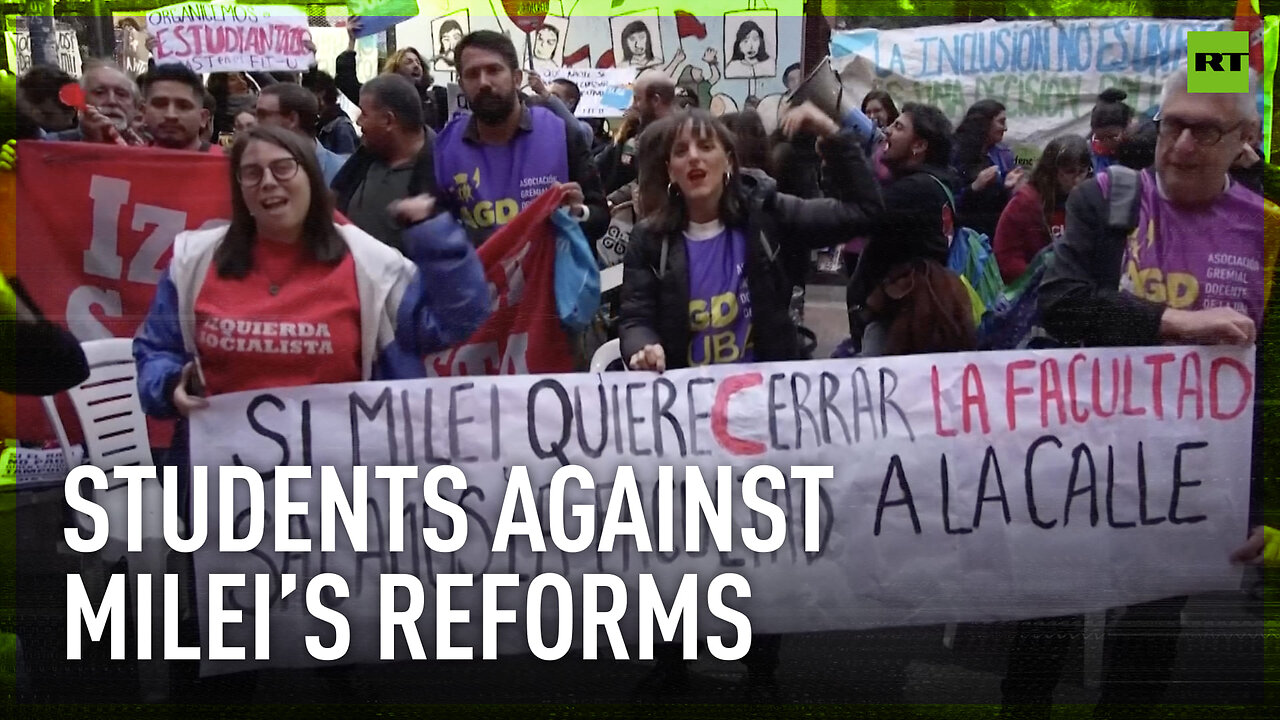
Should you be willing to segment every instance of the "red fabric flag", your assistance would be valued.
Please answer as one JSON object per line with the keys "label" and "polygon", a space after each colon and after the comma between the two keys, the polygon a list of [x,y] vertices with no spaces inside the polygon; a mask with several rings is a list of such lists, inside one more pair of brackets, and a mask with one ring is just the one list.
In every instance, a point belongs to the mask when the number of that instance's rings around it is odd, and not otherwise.
{"label": "red fabric flag", "polygon": [[1233,30],[1250,32],[1250,66],[1252,70],[1260,74],[1264,71],[1263,48],[1263,41],[1264,25],[1262,19],[1254,9],[1251,0],[1238,0]]}
{"label": "red fabric flag", "polygon": [[707,35],[707,29],[705,25],[696,18],[693,14],[683,10],[676,10],[675,12],[678,34],[680,39],[692,37],[699,39],[705,39]]}
{"label": "red fabric flag", "polygon": [[[16,180],[22,202],[17,216],[18,276],[48,319],[71,330],[81,340],[132,336],[147,314],[162,272],[171,258],[174,239],[179,232],[230,219],[229,158],[223,155],[83,143],[21,142]],[[41,442],[55,437],[38,400],[26,397],[19,401],[19,426],[23,439]],[[72,442],[80,442],[80,430],[69,402],[59,397],[60,415]],[[167,448],[172,430],[171,423],[151,422],[152,445]]]}
{"label": "red fabric flag", "polygon": [[478,253],[485,270],[494,304],[493,314],[470,339],[458,346],[426,357],[425,362],[428,376],[459,376],[564,373],[574,371],[574,354],[569,338],[560,321],[555,294],[556,234],[549,217],[560,206],[564,192],[558,187],[549,190],[482,244]]}
{"label": "red fabric flag", "polygon": [[600,69],[613,68],[615,67],[614,51],[611,49],[604,53],[596,63],[596,67]]}
{"label": "red fabric flag", "polygon": [[562,62],[565,67],[570,67],[584,61],[589,61],[590,57],[590,47],[588,43],[572,53],[565,55]]}

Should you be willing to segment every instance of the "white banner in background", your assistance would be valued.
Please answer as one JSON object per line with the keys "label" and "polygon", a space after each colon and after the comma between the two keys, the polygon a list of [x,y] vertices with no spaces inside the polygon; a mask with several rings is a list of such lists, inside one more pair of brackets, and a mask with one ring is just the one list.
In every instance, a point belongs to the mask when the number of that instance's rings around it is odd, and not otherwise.
{"label": "white banner in background", "polygon": [[[613,573],[624,581],[629,600],[621,628],[635,642],[637,575],[651,573],[667,598],[684,573],[697,574],[700,592],[719,573],[740,573],[750,582],[751,598],[728,601],[749,616],[755,633],[783,633],[964,621],[983,622],[1087,612],[1180,594],[1236,588],[1240,577],[1227,555],[1247,534],[1254,351],[1201,348],[1152,348],[962,354],[730,366],[669,372],[463,378],[321,386],[220,396],[191,417],[192,463],[197,466],[248,465],[267,475],[279,465],[332,466],[349,482],[351,465],[369,466],[369,552],[355,553],[339,528],[337,553],[276,553],[274,520],[265,518],[265,542],[248,554],[222,554],[211,545],[195,554],[202,622],[209,605],[209,573],[266,573],[272,578],[269,666],[316,666],[304,648],[306,635],[332,638],[332,628],[308,615],[302,590],[320,572],[344,576],[352,595],[326,601],[351,622],[350,663],[378,660],[380,574],[407,573],[425,586],[425,610],[416,626],[429,655],[435,649],[436,577],[444,572],[520,574],[520,585],[504,591],[502,608],[524,608],[530,579],[547,572],[563,576],[580,593],[584,573]],[[661,520],[655,508],[658,466],[673,465],[678,489],[687,465],[698,465],[714,487],[717,466],[731,466],[734,488],[753,465],[773,465],[791,478],[771,499],[785,513],[786,543],[773,554],[746,551],[738,528],[773,526],[732,492],[733,551],[703,550],[687,552],[682,489],[675,490],[675,553],[638,553],[632,538],[611,552],[561,553],[547,536],[548,551],[534,554],[522,538],[511,553],[491,548],[511,467],[527,466],[546,535],[549,478],[564,463],[589,469],[596,489],[571,492],[567,502],[606,511],[618,466],[631,466],[639,485],[640,515],[652,535]],[[451,534],[452,522],[424,506],[421,479],[406,483],[403,503],[389,508],[388,481],[374,479],[373,465],[417,465],[420,474],[449,461],[466,473],[466,490],[440,489],[465,512],[468,542],[454,554],[430,553],[421,540],[424,526]],[[805,493],[791,466],[834,466],[834,478],[820,482],[816,552],[806,552]],[[453,610],[470,609],[471,620],[452,627],[453,645],[480,648],[481,578],[452,592]],[[318,538],[321,519],[317,479],[290,483],[290,499],[308,502],[307,514],[291,519],[290,536]],[[225,645],[254,648],[254,590],[227,590],[221,606],[246,609],[244,623],[225,626]],[[218,516],[217,483],[210,479],[209,528],[247,526],[248,499],[236,495],[235,518]],[[500,651],[527,648],[524,611],[516,622],[499,628]],[[404,518],[405,551],[389,551],[390,516]],[[544,602],[540,621],[548,638],[563,621],[554,602]],[[723,632],[725,625],[702,608],[698,633]],[[248,663],[205,663],[206,674],[243,669]],[[574,643],[581,643],[581,600],[574,600]],[[275,514],[274,481],[266,481],[266,511]],[[299,590],[280,599],[281,578]]]}
{"label": "white banner in background", "polygon": [[307,14],[302,8],[284,5],[239,5],[232,3],[197,3],[193,2],[158,8],[147,13],[147,30],[156,40],[154,56],[157,63],[181,62],[199,73],[242,71],[271,71],[306,72],[315,56],[306,46],[310,36]]}
{"label": "white banner in background", "polygon": [[[15,18],[12,29],[8,29],[5,33],[6,50],[10,69],[14,70],[16,75],[22,76],[30,70],[33,62],[30,44],[30,37],[25,18]],[[80,45],[74,28],[65,23],[57,22],[56,29],[57,65],[62,71],[75,78],[80,78],[82,71],[82,57]]]}
{"label": "white banner in background", "polygon": [[549,83],[558,79],[567,79],[577,84],[581,97],[575,115],[580,118],[620,117],[631,104],[632,98],[632,86],[636,78],[636,70],[632,68],[611,69],[587,68],[559,68],[543,80]]}
{"label": "white banner in background", "polygon": [[830,46],[832,62],[849,92],[859,99],[872,89],[886,89],[899,107],[909,100],[938,106],[955,124],[971,104],[990,97],[1007,105],[1009,130],[1005,138],[1023,162],[1035,157],[1051,138],[1066,134],[1089,135],[1089,116],[1099,93],[1113,86],[1128,92],[1127,103],[1143,114],[1158,106],[1162,79],[1186,59],[1186,32],[1231,29],[1231,20],[1191,20],[1105,17],[1099,18],[969,23],[882,31],[871,29],[833,33]]}

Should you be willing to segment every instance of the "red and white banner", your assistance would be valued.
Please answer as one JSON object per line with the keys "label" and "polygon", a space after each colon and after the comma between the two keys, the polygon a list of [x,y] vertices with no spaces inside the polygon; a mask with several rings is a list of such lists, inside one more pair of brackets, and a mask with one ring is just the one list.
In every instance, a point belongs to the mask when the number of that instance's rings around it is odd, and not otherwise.
{"label": "red and white banner", "polygon": [[19,158],[18,274],[47,317],[64,324],[81,340],[132,336],[147,312],[161,276],[170,261],[175,236],[183,231],[230,221],[228,159],[219,155],[77,143],[22,143]]}
{"label": "red and white banner", "polygon": [[553,187],[487,240],[478,250],[489,283],[493,315],[465,344],[426,357],[427,374],[432,377],[558,373],[574,371],[574,355],[571,343],[559,320],[554,287],[556,251],[555,231],[549,218],[562,202],[563,191]]}
{"label": "red and white banner", "polygon": [[[112,337],[131,337],[144,319],[162,273],[170,261],[175,236],[183,231],[226,221],[230,218],[228,159],[220,155],[78,143],[19,143],[17,236],[18,240],[18,276],[46,317],[68,328],[82,341]],[[19,405],[19,429],[25,439],[42,440],[54,437],[37,400],[23,399]],[[74,441],[78,440],[73,414],[67,405],[61,414]],[[153,426],[153,445],[167,445],[168,434]]]}
{"label": "red and white banner", "polygon": [[305,72],[314,60],[314,54],[308,47],[310,36],[306,12],[301,8],[284,5],[255,5],[217,2],[209,3],[190,2],[154,9],[147,13],[147,30],[156,41],[153,55],[157,63],[181,63],[200,73],[243,71],[268,71]]}

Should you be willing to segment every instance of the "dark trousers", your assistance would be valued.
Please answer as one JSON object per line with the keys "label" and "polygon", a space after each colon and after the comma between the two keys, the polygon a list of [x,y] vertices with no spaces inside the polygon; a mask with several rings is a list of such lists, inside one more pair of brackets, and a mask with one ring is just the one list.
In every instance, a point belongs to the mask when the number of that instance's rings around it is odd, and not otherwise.
{"label": "dark trousers", "polygon": [[[1101,693],[1094,717],[1110,717],[1111,709],[1122,704],[1154,705],[1160,703],[1172,674],[1181,629],[1181,614],[1188,599],[1186,595],[1125,607],[1106,625]],[[1013,642],[1008,653],[1008,665],[1002,691],[1005,717],[1048,718],[1053,692],[1061,678],[1064,664],[1072,642],[1082,636],[1083,617],[1079,615],[1021,621],[1016,626]]]}

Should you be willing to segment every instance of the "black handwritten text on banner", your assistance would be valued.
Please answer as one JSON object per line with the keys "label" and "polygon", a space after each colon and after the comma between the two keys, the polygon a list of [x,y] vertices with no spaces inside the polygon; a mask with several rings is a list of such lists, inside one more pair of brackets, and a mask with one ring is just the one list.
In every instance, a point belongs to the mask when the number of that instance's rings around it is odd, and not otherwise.
{"label": "black handwritten text on banner", "polygon": [[[435,646],[437,578],[447,574],[510,573],[522,580],[499,596],[502,608],[522,608],[517,622],[499,628],[498,647],[523,652],[527,622],[541,623],[546,638],[567,622],[581,644],[582,606],[563,618],[554,603],[542,602],[540,619],[523,616],[530,581],[546,573],[562,575],[579,592],[584,574],[609,573],[620,577],[631,600],[620,626],[630,642],[636,639],[637,576],[651,574],[668,600],[684,574],[697,574],[700,590],[722,574],[738,573],[750,582],[750,598],[728,599],[758,633],[1009,619],[1083,612],[1174,595],[1235,587],[1239,577],[1226,558],[1246,532],[1254,375],[1252,353],[1195,347],[948,355],[737,366],[665,373],[443,379],[261,391],[212,398],[210,408],[192,414],[193,463],[198,466],[246,465],[261,471],[270,496],[276,466],[311,465],[317,479],[290,483],[290,499],[309,502],[306,515],[290,519],[289,536],[316,538],[309,552],[275,553],[274,506],[268,503],[263,544],[249,554],[219,553],[212,543],[195,554],[201,607],[208,607],[209,573],[267,574],[272,665],[313,665],[302,638],[333,631],[307,614],[301,592],[281,598],[281,583],[302,588],[320,572],[345,577],[351,594],[325,603],[351,622],[350,662],[379,658],[380,603],[408,601],[379,598],[380,574],[412,576],[426,592],[417,630],[429,655]],[[549,479],[564,464],[582,465],[596,484],[565,499],[564,517],[579,503],[605,514],[620,465],[632,467],[640,491],[631,515],[658,538],[657,485],[661,465],[673,466],[676,484],[694,464],[713,487],[719,466],[730,466],[735,485],[751,467],[833,466],[834,478],[820,482],[816,508],[806,508],[802,483],[790,479],[770,496],[785,517],[786,540],[776,552],[752,553],[739,540],[740,527],[767,532],[770,523],[732,491],[733,548],[717,552],[704,526],[695,552],[681,520],[674,523],[674,551],[640,553],[633,538],[603,553],[594,543],[581,552],[563,553],[548,539],[545,553],[518,539],[510,552],[494,552],[494,534],[513,466],[529,469],[539,528],[549,524]],[[369,481],[369,551],[351,552],[320,553],[319,467],[332,465],[344,478],[356,466],[417,465],[401,504],[389,508],[388,483]],[[431,467],[449,462],[465,473],[465,488],[438,487],[461,511],[453,520],[424,506],[421,479]],[[452,645],[481,648],[481,577],[472,588],[452,589],[452,610],[469,609],[471,622],[452,626]],[[224,627],[225,643],[253,648],[256,595],[252,585],[225,591],[221,606],[245,609],[244,624]],[[430,552],[421,540],[424,526],[448,535],[455,520],[467,524],[467,541],[456,553]],[[216,484],[210,480],[209,528],[249,525],[250,508],[237,492],[234,519],[221,516]],[[404,552],[390,552],[390,516],[403,520]],[[698,633],[733,632],[703,608]],[[818,549],[807,550],[806,510],[816,515]],[[209,662],[205,672],[232,670]],[[679,498],[673,515],[685,517]]]}

